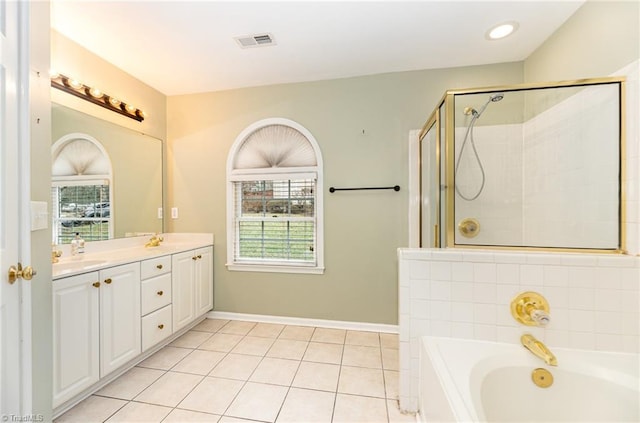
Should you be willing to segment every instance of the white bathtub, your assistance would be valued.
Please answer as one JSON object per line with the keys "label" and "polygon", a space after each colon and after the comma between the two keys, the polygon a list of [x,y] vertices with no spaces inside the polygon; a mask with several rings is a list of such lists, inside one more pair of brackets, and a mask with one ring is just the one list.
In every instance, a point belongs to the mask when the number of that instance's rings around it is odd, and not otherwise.
{"label": "white bathtub", "polygon": [[[421,422],[463,421],[514,422],[522,421],[549,422],[605,422],[640,421],[640,390],[639,367],[640,356],[635,354],[606,353],[556,348],[550,348],[558,360],[558,367],[548,366],[520,345],[434,337],[424,337],[421,344],[420,359],[420,386],[419,413]],[[552,373],[555,382],[548,388],[539,388],[531,381],[531,371],[536,368],[545,368]]]}

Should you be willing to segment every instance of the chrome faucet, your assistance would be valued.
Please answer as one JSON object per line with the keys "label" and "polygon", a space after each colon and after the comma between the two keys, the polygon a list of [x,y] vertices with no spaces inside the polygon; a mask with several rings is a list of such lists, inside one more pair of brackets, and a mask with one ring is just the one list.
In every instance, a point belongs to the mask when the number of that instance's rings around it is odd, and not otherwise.
{"label": "chrome faucet", "polygon": [[162,241],[163,241],[163,237],[158,236],[158,234],[154,234],[150,239],[149,242],[145,244],[145,247],[155,247],[159,246]]}
{"label": "chrome faucet", "polygon": [[529,334],[525,334],[521,336],[521,342],[524,347],[530,351],[537,357],[541,359],[548,365],[557,366],[557,360],[555,356],[548,348],[544,343],[536,339],[533,335]]}

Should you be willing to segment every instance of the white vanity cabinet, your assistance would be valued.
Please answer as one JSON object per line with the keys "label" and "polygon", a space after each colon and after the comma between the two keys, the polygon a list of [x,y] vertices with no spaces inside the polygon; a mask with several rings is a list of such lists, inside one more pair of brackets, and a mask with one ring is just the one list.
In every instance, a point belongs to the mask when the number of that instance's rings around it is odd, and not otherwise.
{"label": "white vanity cabinet", "polygon": [[98,272],[92,272],[57,280],[54,284],[53,294],[53,407],[59,405],[99,380],[99,279]]}
{"label": "white vanity cabinet", "polygon": [[147,260],[141,262],[142,281],[141,283],[142,331],[142,351],[145,351],[168,337],[172,334],[172,282],[171,278],[172,264],[171,256],[164,256]]}
{"label": "white vanity cabinet", "polygon": [[140,326],[140,263],[132,263],[56,280],[53,289],[53,316],[54,338],[53,346],[54,374],[54,407],[77,394],[111,372],[137,356],[141,351]]}
{"label": "white vanity cabinet", "polygon": [[209,246],[176,254],[172,257],[172,284],[173,306],[173,331],[178,330],[213,308],[213,247]]}
{"label": "white vanity cabinet", "polygon": [[132,263],[105,269],[100,271],[100,329],[101,353],[100,357],[101,369],[100,377],[103,377],[135,357],[141,353],[141,332],[140,319],[141,315],[140,296],[140,263]]}
{"label": "white vanity cabinet", "polygon": [[53,266],[53,396],[54,418],[142,360],[148,357],[196,324],[213,307],[213,236],[209,234],[165,234],[165,242],[157,248],[141,246],[139,238],[103,241],[90,245],[81,259],[66,256]]}

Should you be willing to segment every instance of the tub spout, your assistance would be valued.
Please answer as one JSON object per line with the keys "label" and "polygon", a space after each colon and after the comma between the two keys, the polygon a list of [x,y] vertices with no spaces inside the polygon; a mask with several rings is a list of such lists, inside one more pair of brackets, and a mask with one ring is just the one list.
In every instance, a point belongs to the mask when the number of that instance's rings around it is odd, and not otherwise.
{"label": "tub spout", "polygon": [[530,351],[536,356],[540,358],[548,365],[557,366],[557,360],[555,356],[548,348],[544,343],[536,339],[533,335],[529,334],[525,334],[521,336],[521,341],[522,345]]}

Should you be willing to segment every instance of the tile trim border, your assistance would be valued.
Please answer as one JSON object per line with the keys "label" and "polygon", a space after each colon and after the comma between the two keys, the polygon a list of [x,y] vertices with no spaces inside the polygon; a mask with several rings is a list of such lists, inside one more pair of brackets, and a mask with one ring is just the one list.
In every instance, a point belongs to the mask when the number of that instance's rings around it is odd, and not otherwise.
{"label": "tile trim border", "polygon": [[332,320],[316,319],[293,317],[239,313],[218,311],[211,311],[205,317],[212,319],[241,320],[262,323],[270,323],[290,325],[320,327],[324,328],[352,330],[398,334],[399,332],[399,325],[369,323],[365,322],[340,321]]}

